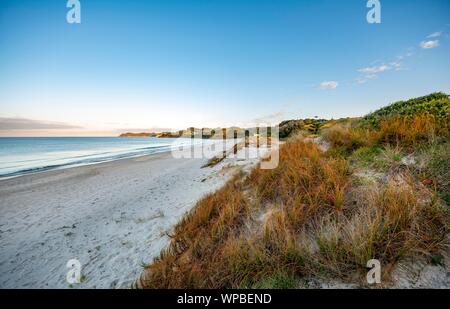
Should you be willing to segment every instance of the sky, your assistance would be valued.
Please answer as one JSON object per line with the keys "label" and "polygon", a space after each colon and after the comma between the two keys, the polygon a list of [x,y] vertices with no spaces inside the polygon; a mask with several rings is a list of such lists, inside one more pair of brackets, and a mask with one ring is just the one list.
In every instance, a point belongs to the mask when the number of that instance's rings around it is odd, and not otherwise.
{"label": "sky", "polygon": [[366,17],[368,10],[365,0],[306,0],[302,1],[230,0],[164,0],[160,1],[128,0],[81,0],[81,24],[68,24],[66,0],[0,0],[0,136],[83,135],[114,135],[127,131],[182,129],[190,126],[203,127],[249,126],[257,123],[309,117],[334,118],[360,116],[392,102],[438,91],[450,92],[450,0],[381,0],[381,24],[368,24]]}

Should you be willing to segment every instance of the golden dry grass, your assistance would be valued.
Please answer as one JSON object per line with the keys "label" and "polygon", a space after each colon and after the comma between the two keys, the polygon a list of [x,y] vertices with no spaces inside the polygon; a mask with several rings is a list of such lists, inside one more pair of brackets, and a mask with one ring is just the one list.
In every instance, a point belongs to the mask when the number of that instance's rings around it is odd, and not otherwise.
{"label": "golden dry grass", "polygon": [[415,146],[433,142],[439,136],[448,136],[450,124],[429,114],[424,113],[413,116],[407,117],[394,116],[381,120],[378,128],[362,127],[353,127],[337,125],[327,129],[322,136],[335,148],[342,149],[346,155],[361,147],[370,147],[381,144],[396,146],[400,146],[411,149]]}
{"label": "golden dry grass", "polygon": [[[139,288],[229,288],[258,286],[268,278],[286,278],[286,274],[297,277],[337,277],[343,280],[363,272],[368,259],[377,258],[385,265],[393,264],[403,257],[412,254],[431,254],[443,245],[449,221],[441,206],[426,188],[417,186],[410,175],[403,175],[401,184],[394,181],[381,185],[354,187],[350,189],[351,173],[347,160],[322,153],[314,143],[296,139],[288,142],[280,148],[280,165],[274,170],[255,169],[247,176],[237,175],[221,189],[199,201],[192,211],[175,227],[170,245],[152,264],[146,267],[138,283]],[[382,124],[379,131],[360,129],[341,130],[328,137],[335,147],[353,147],[360,144],[392,141],[409,143],[425,136],[421,130],[411,133],[400,131],[398,138],[390,133],[394,127],[399,128],[396,122],[392,127]],[[421,120],[414,120],[417,128]]]}
{"label": "golden dry grass", "polygon": [[385,144],[413,146],[425,142],[430,142],[439,135],[445,133],[446,129],[433,115],[423,114],[412,117],[394,117],[381,121],[379,132],[378,130],[377,142]]}
{"label": "golden dry grass", "polygon": [[[185,218],[175,227],[170,245],[152,265],[148,266],[142,283],[144,287],[174,288],[201,287],[212,288],[237,286],[249,277],[256,278],[276,269],[272,263],[280,263],[279,267],[284,267],[284,262],[280,260],[286,257],[283,252],[291,250],[295,243],[296,232],[307,221],[324,213],[342,211],[344,190],[349,180],[349,171],[344,159],[325,158],[320,152],[315,144],[297,140],[284,145],[280,151],[280,164],[277,169],[264,171],[258,168],[242,181],[242,175],[236,176],[218,191],[203,198]],[[272,213],[263,222],[254,216],[267,211]],[[260,235],[268,247],[263,249],[258,245]],[[246,228],[251,225],[256,228]],[[274,209],[270,210],[269,203]]]}

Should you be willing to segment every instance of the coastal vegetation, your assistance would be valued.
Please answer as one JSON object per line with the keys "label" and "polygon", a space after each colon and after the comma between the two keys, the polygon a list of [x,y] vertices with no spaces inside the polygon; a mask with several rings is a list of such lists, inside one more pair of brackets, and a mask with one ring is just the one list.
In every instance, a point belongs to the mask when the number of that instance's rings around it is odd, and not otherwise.
{"label": "coastal vegetation", "polygon": [[[449,97],[447,94],[440,92],[425,96],[404,101],[397,102],[369,114],[362,119],[361,123],[365,125],[379,126],[380,122],[384,120],[388,117],[396,116],[409,117],[419,114],[423,114],[432,115],[436,118],[444,121],[450,119]],[[449,126],[448,121],[444,126]]]}
{"label": "coastal vegetation", "polygon": [[157,135],[157,133],[152,133],[142,132],[138,133],[128,132],[127,133],[123,133],[118,137],[156,137]]}
{"label": "coastal vegetation", "polygon": [[322,126],[328,122],[327,120],[323,119],[300,119],[298,120],[292,120],[284,121],[279,124],[279,136],[281,139],[285,139],[289,137],[299,133],[308,134],[317,134]]}
{"label": "coastal vegetation", "polygon": [[234,132],[238,132],[238,134],[242,136],[244,133],[245,129],[236,127],[224,128],[225,129],[217,128],[197,128],[191,127],[184,130],[180,130],[176,132],[167,132],[169,131],[161,132],[137,132],[139,133],[129,132],[120,134],[119,137],[145,137],[168,138],[177,138],[181,137],[185,138],[189,138],[193,137],[198,138],[208,139],[212,138],[219,139],[223,138],[223,130],[225,130],[226,138],[233,138]]}
{"label": "coastal vegetation", "polygon": [[422,259],[434,264],[448,251],[450,162],[450,101],[447,94],[437,93],[424,97],[395,103],[372,113],[360,119],[320,120],[309,122],[291,121],[280,124],[286,143],[280,147],[280,164],[275,170],[263,170],[257,167],[248,174],[241,172],[236,175],[221,189],[204,197],[175,227],[171,235],[171,243],[150,265],[146,265],[135,285],[140,288],[301,288],[313,286],[332,280],[366,286],[366,262],[375,258],[381,261],[383,288],[394,283],[393,272],[398,264],[411,258]]}

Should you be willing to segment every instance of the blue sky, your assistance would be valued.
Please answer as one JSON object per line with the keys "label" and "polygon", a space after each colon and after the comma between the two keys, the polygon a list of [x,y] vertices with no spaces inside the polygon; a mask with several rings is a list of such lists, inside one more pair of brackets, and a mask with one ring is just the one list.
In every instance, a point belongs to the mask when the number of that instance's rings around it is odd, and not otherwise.
{"label": "blue sky", "polygon": [[[247,125],[261,119],[273,118],[286,119],[312,117],[334,117],[359,116],[396,100],[418,96],[437,91],[450,92],[450,0],[381,0],[382,24],[367,24],[366,0],[334,1],[330,0],[298,1],[205,1],[81,0],[81,24],[67,24],[66,19],[66,0],[1,0],[0,5],[0,122],[0,134],[77,134],[110,135],[122,130],[206,126]],[[26,124],[19,133],[9,130],[8,123],[18,128],[14,118]]]}

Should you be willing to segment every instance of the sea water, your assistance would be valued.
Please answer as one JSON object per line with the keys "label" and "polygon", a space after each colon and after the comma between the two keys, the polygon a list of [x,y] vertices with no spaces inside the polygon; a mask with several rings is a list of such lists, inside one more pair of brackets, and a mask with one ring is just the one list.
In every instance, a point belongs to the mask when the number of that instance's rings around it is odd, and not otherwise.
{"label": "sea water", "polygon": [[169,151],[175,147],[182,145],[186,145],[191,142],[189,138],[157,138],[153,137],[137,138],[100,137],[0,137],[0,178],[16,176],[44,171],[59,168],[97,163],[124,158]]}

